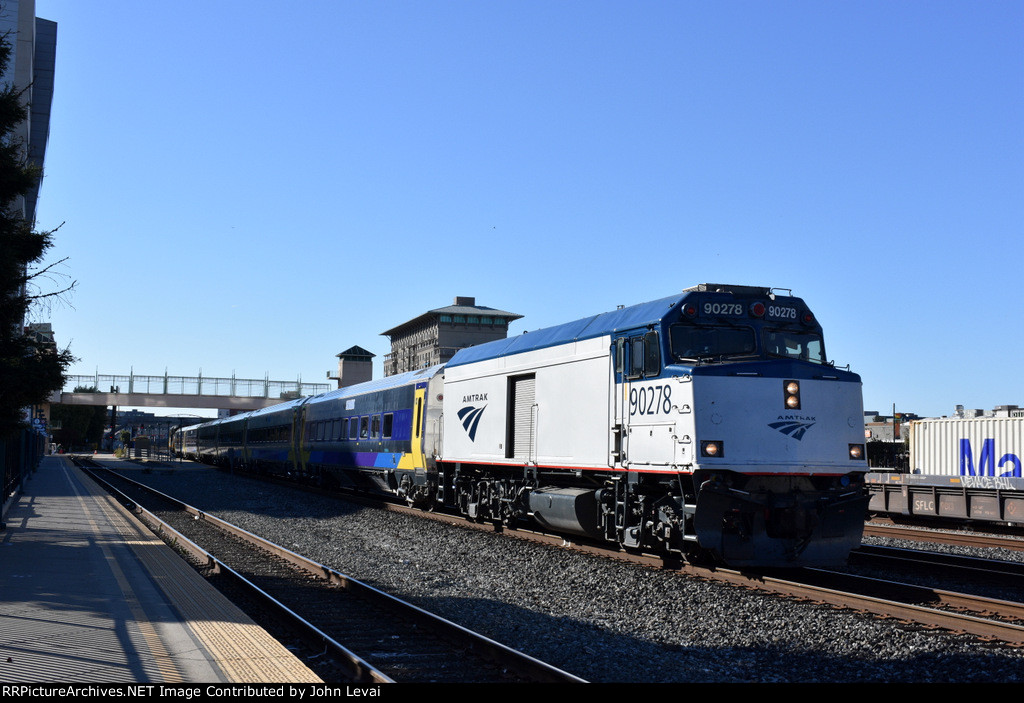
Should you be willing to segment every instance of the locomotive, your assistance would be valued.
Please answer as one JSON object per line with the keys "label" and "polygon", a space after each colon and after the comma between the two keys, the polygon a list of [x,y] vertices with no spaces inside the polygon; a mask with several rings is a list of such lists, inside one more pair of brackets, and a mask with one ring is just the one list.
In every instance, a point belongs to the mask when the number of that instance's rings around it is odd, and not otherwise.
{"label": "locomotive", "polygon": [[802,299],[764,287],[703,284],[664,298],[461,350],[446,363],[182,429],[173,439],[181,453],[213,464],[397,496],[416,507],[453,509],[472,519],[509,525],[531,520],[551,530],[693,560],[708,559],[742,569],[840,564],[860,542],[868,503],[861,378],[827,361],[820,324]]}

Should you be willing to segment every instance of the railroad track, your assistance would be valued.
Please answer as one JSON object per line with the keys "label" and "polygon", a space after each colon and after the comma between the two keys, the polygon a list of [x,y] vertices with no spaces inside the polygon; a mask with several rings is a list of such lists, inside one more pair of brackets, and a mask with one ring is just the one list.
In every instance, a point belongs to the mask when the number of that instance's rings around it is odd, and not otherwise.
{"label": "railroad track", "polygon": [[[653,568],[676,571],[683,575],[724,582],[732,585],[767,591],[784,596],[852,609],[921,626],[970,635],[986,641],[1024,647],[1024,604],[928,587],[822,569],[800,569],[789,572],[746,572],[723,568],[694,565],[656,555],[627,553],[603,545],[535,531],[470,522],[461,517],[421,511],[386,503],[385,509],[490,532],[501,532],[510,537],[588,553]],[[981,560],[925,552],[897,554],[896,550],[877,547],[862,547],[861,559],[871,552],[878,559],[882,555],[905,563],[914,557],[923,568],[955,570],[962,576],[969,573],[969,579],[1010,579],[1019,584],[1024,572],[1012,563]]]}
{"label": "railroad track", "polygon": [[621,552],[602,544],[589,544],[581,540],[524,529],[515,529],[487,523],[474,523],[457,516],[429,513],[362,496],[351,500],[388,510],[460,525],[465,528],[502,533],[509,537],[595,554],[601,557],[630,562],[652,568],[671,570],[686,575],[774,593],[782,596],[831,605],[898,620],[914,625],[969,635],[983,640],[1024,647],[1024,628],[1019,623],[1024,617],[1018,604],[932,588],[821,570],[795,570],[791,572],[760,573],[742,572],[723,568],[698,566],[659,556]]}
{"label": "railroad track", "polygon": [[1004,536],[987,533],[953,532],[940,530],[912,528],[895,525],[881,524],[872,522],[865,525],[864,535],[920,542],[926,542],[975,548],[999,548],[1016,551],[1024,551],[1024,540],[1010,536]]}
{"label": "railroad track", "polygon": [[90,461],[80,459],[75,462],[109,490],[117,493],[158,530],[203,564],[201,571],[224,570],[238,575],[238,582],[248,582],[257,589],[243,598],[258,598],[256,619],[261,621],[271,603],[276,612],[274,628],[284,619],[300,630],[308,645],[329,654],[338,664],[339,675],[355,681],[492,683],[525,681],[546,682],[581,682],[579,678],[509,648],[251,534]]}

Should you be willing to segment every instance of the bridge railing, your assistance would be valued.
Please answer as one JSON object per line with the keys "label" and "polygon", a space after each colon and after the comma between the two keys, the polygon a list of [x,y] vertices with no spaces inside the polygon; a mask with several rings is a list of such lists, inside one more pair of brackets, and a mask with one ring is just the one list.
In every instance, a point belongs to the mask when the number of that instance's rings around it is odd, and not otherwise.
{"label": "bridge railing", "polygon": [[75,375],[67,377],[63,392],[73,392],[75,388],[96,388],[97,392],[106,393],[114,389],[120,393],[263,398],[295,398],[322,393],[334,388],[328,383],[305,383],[301,381],[273,381],[268,378],[260,379],[240,379],[233,376],[229,378],[196,376],[171,376],[166,374],[162,376],[136,375],[132,373],[128,375]]}

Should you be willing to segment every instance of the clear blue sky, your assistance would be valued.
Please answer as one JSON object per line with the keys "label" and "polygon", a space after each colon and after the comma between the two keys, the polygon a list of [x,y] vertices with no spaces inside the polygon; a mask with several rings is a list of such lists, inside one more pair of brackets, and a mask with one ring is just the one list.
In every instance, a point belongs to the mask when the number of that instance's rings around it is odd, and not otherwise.
{"label": "clear blue sky", "polygon": [[863,375],[866,409],[944,415],[955,408],[1024,403],[1022,284],[1024,205],[1024,2],[499,1],[191,0],[176,2],[37,0],[37,16],[58,22],[57,70],[50,138],[37,225],[47,229],[63,222],[51,259],[70,257],[64,272],[79,283],[70,305],[49,312],[59,341],[80,358],[72,373],[196,374],[324,382],[338,352],[357,344],[383,358],[390,346],[380,332],[461,296],[526,316],[511,327],[513,334],[672,294],[700,281],[787,287],[807,301],[824,326],[829,357]]}

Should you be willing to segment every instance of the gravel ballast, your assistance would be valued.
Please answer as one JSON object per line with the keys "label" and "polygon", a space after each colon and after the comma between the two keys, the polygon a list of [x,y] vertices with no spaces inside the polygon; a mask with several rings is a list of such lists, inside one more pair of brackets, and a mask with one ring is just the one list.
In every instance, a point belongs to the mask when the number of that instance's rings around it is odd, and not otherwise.
{"label": "gravel ballast", "polygon": [[321,563],[592,682],[1018,682],[1024,680],[1024,650],[982,643],[970,637],[932,631],[826,606],[796,602],[760,592],[633,566],[352,504],[184,463],[179,468],[143,470],[122,462],[128,476]]}

